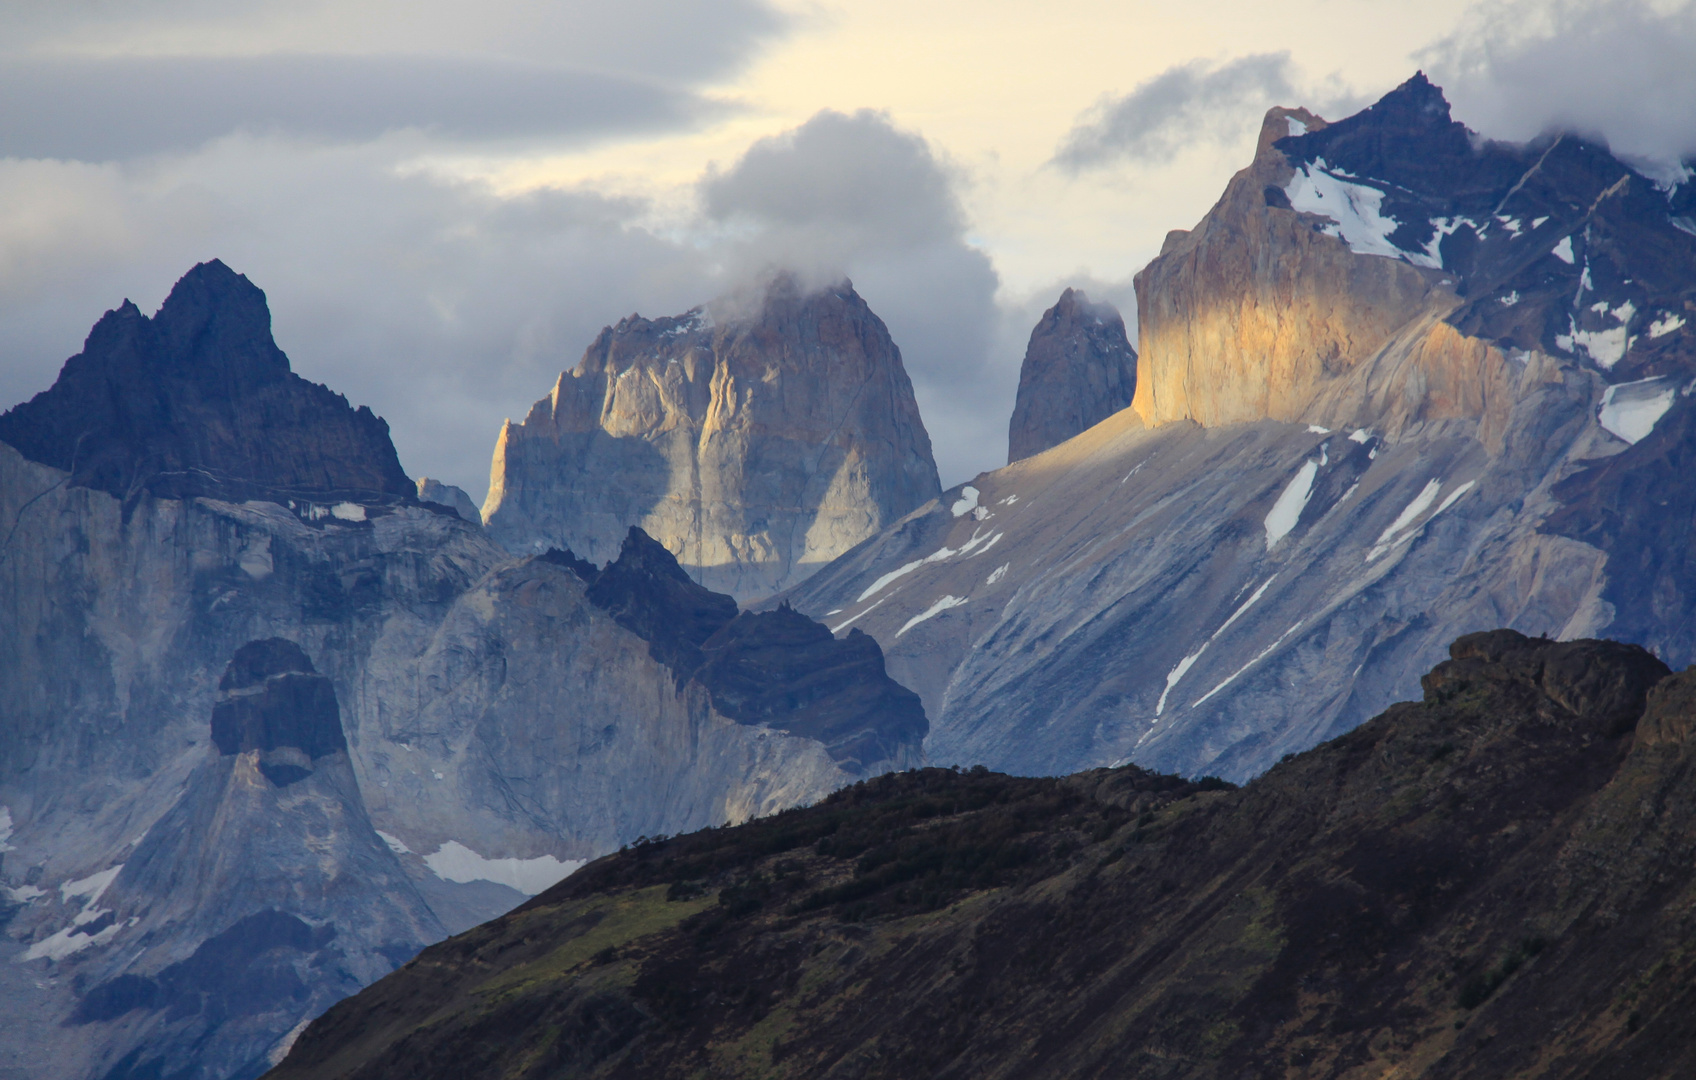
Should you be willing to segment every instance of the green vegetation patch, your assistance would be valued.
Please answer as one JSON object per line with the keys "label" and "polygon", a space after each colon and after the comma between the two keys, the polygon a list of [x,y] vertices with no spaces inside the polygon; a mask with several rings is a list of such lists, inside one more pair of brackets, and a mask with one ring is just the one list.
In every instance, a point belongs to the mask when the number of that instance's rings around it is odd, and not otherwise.
{"label": "green vegetation patch", "polygon": [[550,913],[553,926],[579,924],[586,928],[538,960],[511,969],[475,988],[477,993],[501,996],[572,976],[585,967],[603,965],[618,959],[619,951],[640,940],[676,927],[680,922],[718,903],[716,895],[706,893],[688,900],[668,900],[666,886],[653,886],[634,891],[562,905]]}

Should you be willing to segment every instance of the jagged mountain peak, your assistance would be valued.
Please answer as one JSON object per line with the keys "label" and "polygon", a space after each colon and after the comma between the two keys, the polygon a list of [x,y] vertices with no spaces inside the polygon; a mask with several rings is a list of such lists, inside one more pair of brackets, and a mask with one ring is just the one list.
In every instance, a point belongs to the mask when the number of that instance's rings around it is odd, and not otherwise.
{"label": "jagged mountain peak", "polygon": [[1082,290],[1067,287],[1054,306],[1045,311],[1032,332],[1022,365],[1016,402],[1009,424],[1009,463],[1037,454],[1070,438],[1131,404],[1135,390],[1137,354],[1128,341],[1123,318],[1111,304],[1092,302]]}
{"label": "jagged mountain peak", "polygon": [[629,316],[602,330],[573,369],[562,373],[549,396],[537,402],[522,423],[507,422],[499,436],[483,518],[492,537],[515,553],[568,549],[596,563],[610,561],[634,524],[661,542],[705,585],[747,601],[772,594],[940,493],[931,446],[898,348],[884,324],[846,280],[817,289],[791,275],[780,275],[672,317]]}
{"label": "jagged mountain peak", "polygon": [[102,317],[89,334],[83,351],[66,362],[52,387],[0,416],[0,438],[34,461],[71,473],[70,482],[129,499],[144,490],[168,499],[207,496],[238,502],[253,498],[290,504],[310,520],[312,505],[346,502],[373,505],[417,502],[416,491],[400,466],[385,423],[364,406],[354,409],[343,396],[295,375],[272,337],[270,313],[263,291],[215,259],[196,266],[179,280],[155,316],[148,319],[129,301]]}

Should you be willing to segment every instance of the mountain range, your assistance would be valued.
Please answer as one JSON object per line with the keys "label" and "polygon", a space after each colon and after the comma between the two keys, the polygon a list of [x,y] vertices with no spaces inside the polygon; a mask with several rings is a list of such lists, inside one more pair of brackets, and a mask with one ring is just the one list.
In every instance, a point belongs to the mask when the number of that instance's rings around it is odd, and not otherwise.
{"label": "mountain range", "polygon": [[1696,352],[1696,228],[1688,217],[1694,184],[1667,190],[1595,144],[1564,134],[1517,146],[1483,141],[1453,120],[1439,90],[1419,75],[1365,111],[1330,125],[1306,110],[1269,111],[1256,155],[1195,229],[1170,233],[1161,254],[1137,276],[1139,342],[1133,403],[1072,439],[959,486],[784,594],[784,600],[840,629],[860,628],[884,644],[891,672],[926,702],[931,760],[1050,775],[1129,761],[1185,775],[1212,773],[1240,782],[1407,697],[1456,636],[1498,625],[1563,638],[1605,634],[1645,645],[1676,667],[1696,660],[1687,537],[1696,521],[1696,503],[1677,472],[1690,452]]}
{"label": "mountain range", "polygon": [[[1362,112],[1331,124],[1303,108],[1268,112],[1254,158],[1195,229],[1174,232],[1137,279],[1136,348],[1118,311],[1068,288],[1032,331],[1009,429],[1009,464],[943,492],[899,348],[850,282],[810,290],[783,273],[676,317],[621,319],[497,442],[488,500],[404,471],[381,418],[289,370],[259,288],[217,260],[193,267],[151,318],[127,302],[101,319],[52,387],[0,419],[0,976],[0,1078],[239,1080],[259,1075],[521,1074],[1042,1075],[1606,1075],[1616,1059],[1677,1075],[1683,822],[1684,667],[1696,659],[1689,470],[1696,361],[1696,185],[1658,183],[1592,141],[1556,132],[1527,144],[1487,142],[1454,121],[1439,89],[1419,75]],[[1562,995],[1589,964],[1597,989]]]}
{"label": "mountain range", "polygon": [[1687,1076],[1696,1063],[1689,1020],[1696,970],[1688,945],[1696,881],[1692,754],[1696,676],[1674,675],[1642,648],[1598,641],[1553,642],[1497,631],[1463,637],[1425,678],[1424,693],[1323,746],[1283,761],[1240,789],[1123,766],[1046,779],[936,768],[881,777],[762,821],[642,845],[598,861],[512,913],[430,950],[314,1022],[272,1076],[275,1080],[422,1077],[1236,1078],[1241,1077],[1579,1078]]}
{"label": "mountain range", "polygon": [[271,341],[264,293],[215,260],[192,269],[151,320],[127,304],[103,318],[52,388],[0,418],[0,684],[0,921],[6,925],[0,999],[0,1067],[33,1077],[241,1077],[264,1071],[306,1019],[434,941],[501,913],[593,857],[635,838],[738,821],[819,797],[864,775],[919,763],[927,722],[917,698],[885,676],[879,647],[864,634],[841,639],[792,610],[753,614],[688,578],[668,551],[633,526],[604,569],[559,548],[512,556],[487,536],[475,514],[426,497],[453,497],[403,474],[381,419],[294,375]]}

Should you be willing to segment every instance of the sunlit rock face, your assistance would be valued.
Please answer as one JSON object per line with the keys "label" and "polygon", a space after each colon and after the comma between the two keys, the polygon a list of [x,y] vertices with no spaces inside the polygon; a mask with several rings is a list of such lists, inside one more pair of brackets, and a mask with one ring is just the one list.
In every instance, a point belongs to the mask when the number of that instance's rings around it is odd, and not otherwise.
{"label": "sunlit rock face", "polygon": [[1015,406],[1009,426],[1009,464],[1037,454],[1076,435],[1133,403],[1137,357],[1128,340],[1122,316],[1110,304],[1090,302],[1085,293],[1068,287],[1033,329],[1021,369]]}
{"label": "sunlit rock face", "polygon": [[1125,759],[1175,772],[1245,778],[1418,692],[1418,680],[1460,635],[1500,626],[1561,638],[1609,635],[1648,646],[1675,668],[1696,662],[1696,486],[1688,481],[1696,459],[1696,182],[1669,188],[1571,134],[1517,146],[1485,142],[1452,121],[1440,91],[1418,76],[1363,113],[1329,124],[1303,109],[1271,110],[1254,160],[1195,229],[1174,234],[1137,280],[1140,340],[1135,405],[1054,448],[972,480],[812,577],[784,598],[841,631],[864,630],[883,645],[890,672],[925,701],[932,761],[1059,774]]}
{"label": "sunlit rock face", "polygon": [[1499,434],[1511,397],[1506,365],[1534,352],[1580,363],[1616,385],[1690,368],[1696,336],[1691,250],[1696,237],[1691,183],[1669,189],[1575,135],[1550,135],[1526,145],[1486,142],[1452,119],[1441,91],[1419,74],[1363,112],[1331,125],[1303,109],[1273,109],[1266,116],[1255,161],[1232,179],[1220,201],[1194,230],[1170,233],[1161,254],[1138,275],[1140,353],[1135,408],[1152,425],[1188,418],[1207,426],[1264,419],[1366,425],[1394,434],[1421,422],[1454,418],[1484,419]]}
{"label": "sunlit rock face", "polygon": [[782,276],[750,303],[723,302],[673,318],[630,317],[603,331],[578,364],[519,424],[508,423],[499,434],[484,515],[491,535],[513,552],[567,548],[598,565],[614,559],[629,526],[636,525],[664,545],[700,584],[745,600],[787,587],[939,493],[930,444],[900,354],[884,325],[847,283],[809,293]]}
{"label": "sunlit rock face", "polygon": [[[0,1074],[57,1080],[165,1075],[236,1080],[262,1072],[303,1021],[437,939],[503,913],[593,857],[641,836],[711,827],[815,800],[865,774],[920,762],[924,714],[899,686],[854,694],[883,664],[871,641],[826,649],[854,685],[808,682],[792,658],[819,652],[817,627],[788,625],[713,649],[726,665],[722,692],[668,666],[654,646],[676,613],[635,579],[670,580],[704,593],[657,543],[608,579],[654,618],[634,631],[588,593],[596,570],[564,554],[512,556],[476,523],[401,481],[372,491],[341,486],[358,463],[324,455],[360,424],[352,407],[282,411],[272,443],[254,402],[316,400],[265,338],[238,335],[227,354],[211,330],[189,354],[207,384],[266,356],[283,366],[197,412],[175,399],[159,402],[158,427],[97,431],[104,472],[72,474],[0,440],[0,973]],[[188,446],[222,416],[248,425],[236,437],[268,471],[215,486],[224,497],[154,492],[147,448]],[[98,415],[104,397],[142,392],[126,380],[79,380],[67,372],[52,392],[54,416]],[[252,291],[230,287],[196,325],[253,327]],[[718,595],[695,643],[738,623],[735,602]],[[396,460],[383,432],[369,463]],[[148,326],[174,325],[164,310]]]}

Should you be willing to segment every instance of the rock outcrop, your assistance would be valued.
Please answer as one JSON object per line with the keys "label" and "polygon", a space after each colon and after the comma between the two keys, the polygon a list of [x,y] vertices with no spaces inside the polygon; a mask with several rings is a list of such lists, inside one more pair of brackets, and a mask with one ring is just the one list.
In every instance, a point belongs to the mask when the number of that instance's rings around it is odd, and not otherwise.
{"label": "rock outcrop", "polygon": [[238,1077],[261,1073],[282,1055],[278,1036],[397,966],[447,932],[366,814],[343,736],[335,690],[294,642],[268,638],[238,648],[223,675],[211,717],[211,738],[178,800],[145,832],[107,885],[87,896],[77,919],[97,918],[34,943],[23,960],[84,961],[77,970],[85,985],[68,1023],[77,1029],[77,1050],[57,1056],[58,1069],[81,1063],[85,1075]]}
{"label": "rock outcrop", "polygon": [[491,535],[515,553],[567,548],[597,564],[614,559],[628,527],[638,526],[675,554],[693,579],[744,601],[789,586],[939,493],[930,445],[898,350],[883,324],[847,282],[809,294],[781,276],[751,306],[726,301],[673,318],[630,317],[604,330],[582,359],[519,424],[506,423],[499,436],[483,515]]}
{"label": "rock outcrop", "polygon": [[1085,293],[1068,287],[1053,307],[1045,311],[1031,335],[1021,369],[1016,401],[1009,427],[1009,464],[1052,448],[1130,405],[1135,394],[1137,354],[1128,341],[1122,317],[1110,304],[1090,302]]}
{"label": "rock outcrop", "polygon": [[427,477],[421,477],[415,482],[419,501],[433,503],[451,508],[465,521],[481,524],[481,513],[477,506],[462,488]]}
{"label": "rock outcrop", "polygon": [[1555,134],[1526,146],[1482,142],[1451,120],[1439,91],[1419,76],[1361,114],[1329,125],[1302,109],[1269,112],[1256,159],[1194,230],[1175,234],[1137,280],[1141,338],[1135,405],[1048,452],[974,479],[784,594],[798,610],[869,633],[883,646],[891,674],[925,701],[932,761],[1053,774],[1126,760],[1169,771],[1246,779],[1410,694],[1454,638],[1491,625],[1565,638],[1617,632],[1680,666],[1696,660],[1696,566],[1686,557],[1693,510],[1687,481],[1696,401],[1684,393],[1696,371],[1696,227],[1687,222],[1690,183],[1669,193],[1592,143]]}
{"label": "rock outcrop", "polygon": [[1696,953],[1688,947],[1696,887],[1696,777],[1689,740],[1696,671],[1673,676],[1645,650],[1604,641],[1557,643],[1499,631],[1461,639],[1428,676],[1422,700],[1398,704],[1351,733],[1281,763],[1242,788],[1121,767],[1050,779],[937,769],[885,776],[780,818],[643,845],[593,864],[508,919],[428,949],[414,964],[328,1011],[303,1034],[273,1080],[692,1077],[697,1075],[1054,1080],[1094,1077],[1536,1080],[1690,1076],[1696,1069]]}
{"label": "rock outcrop", "polygon": [[[107,488],[0,443],[0,889],[0,1067],[46,1080],[186,1076],[239,1080],[263,1070],[304,1020],[432,941],[500,914],[595,856],[638,838],[740,821],[816,799],[870,772],[919,763],[924,726],[914,698],[884,684],[875,644],[827,643],[846,684],[822,689],[787,671],[783,649],[817,651],[817,640],[761,641],[730,681],[754,703],[727,715],[690,667],[681,681],[651,641],[678,613],[640,590],[661,579],[704,593],[650,540],[641,570],[615,562],[606,582],[627,604],[614,612],[589,596],[600,571],[567,554],[512,557],[450,506],[421,502],[410,480],[370,489],[343,484],[370,463],[396,460],[378,421],[381,453],[345,456],[335,431],[360,431],[357,411],[295,407],[321,399],[254,330],[256,290],[230,275],[235,300],[195,323],[178,320],[219,272],[202,267],[174,292],[168,311],[130,328],[148,358],[192,357],[194,372],[247,371],[242,356],[271,357],[277,367],[257,384],[156,404],[159,428],[99,431]],[[147,463],[156,446],[183,452],[229,436],[266,467],[213,477],[216,496],[188,493]],[[70,390],[117,397],[112,415],[138,417],[126,368],[110,382],[63,376],[47,413],[72,415]],[[694,647],[738,621],[735,602],[718,595]],[[222,416],[241,419],[240,432],[195,431]],[[166,328],[201,326],[183,352]],[[654,616],[635,633],[619,619],[639,610]],[[771,655],[773,683],[746,680]],[[71,366],[113,355],[91,348]]]}
{"label": "rock outcrop", "polygon": [[767,613],[741,612],[731,596],[713,593],[690,580],[667,550],[633,525],[616,560],[600,572],[568,552],[552,551],[546,559],[567,567],[585,581],[587,597],[623,627],[649,642],[650,656],[670,669],[680,687],[692,680],[707,691],[715,711],[738,722],[819,741],[839,768],[858,776],[917,765],[928,726],[919,697],[887,676],[881,649],[870,637],[854,631],[840,641],[823,625],[784,606]]}
{"label": "rock outcrop", "polygon": [[1503,372],[1531,351],[1580,362],[1614,384],[1696,370],[1696,277],[1689,269],[1696,242],[1669,193],[1594,142],[1555,133],[1525,145],[1484,141],[1452,119],[1444,96],[1421,73],[1356,116],[1329,125],[1306,110],[1275,108],[1267,114],[1254,163],[1232,179],[1218,204],[1194,230],[1169,234],[1160,255],[1138,275],[1140,355],[1135,409],[1151,425],[1189,418],[1208,426],[1265,419],[1376,427],[1393,436],[1424,421],[1489,417],[1498,429],[1512,400]]}
{"label": "rock outcrop", "polygon": [[53,387],[0,416],[0,438],[31,460],[68,473],[69,481],[129,500],[142,490],[163,498],[211,497],[238,502],[253,498],[296,504],[390,504],[416,501],[416,491],[400,466],[384,421],[325,387],[297,377],[272,339],[265,294],[215,259],[196,266],[178,282],[157,314],[150,320],[128,301],[95,324],[81,353],[67,360]]}

